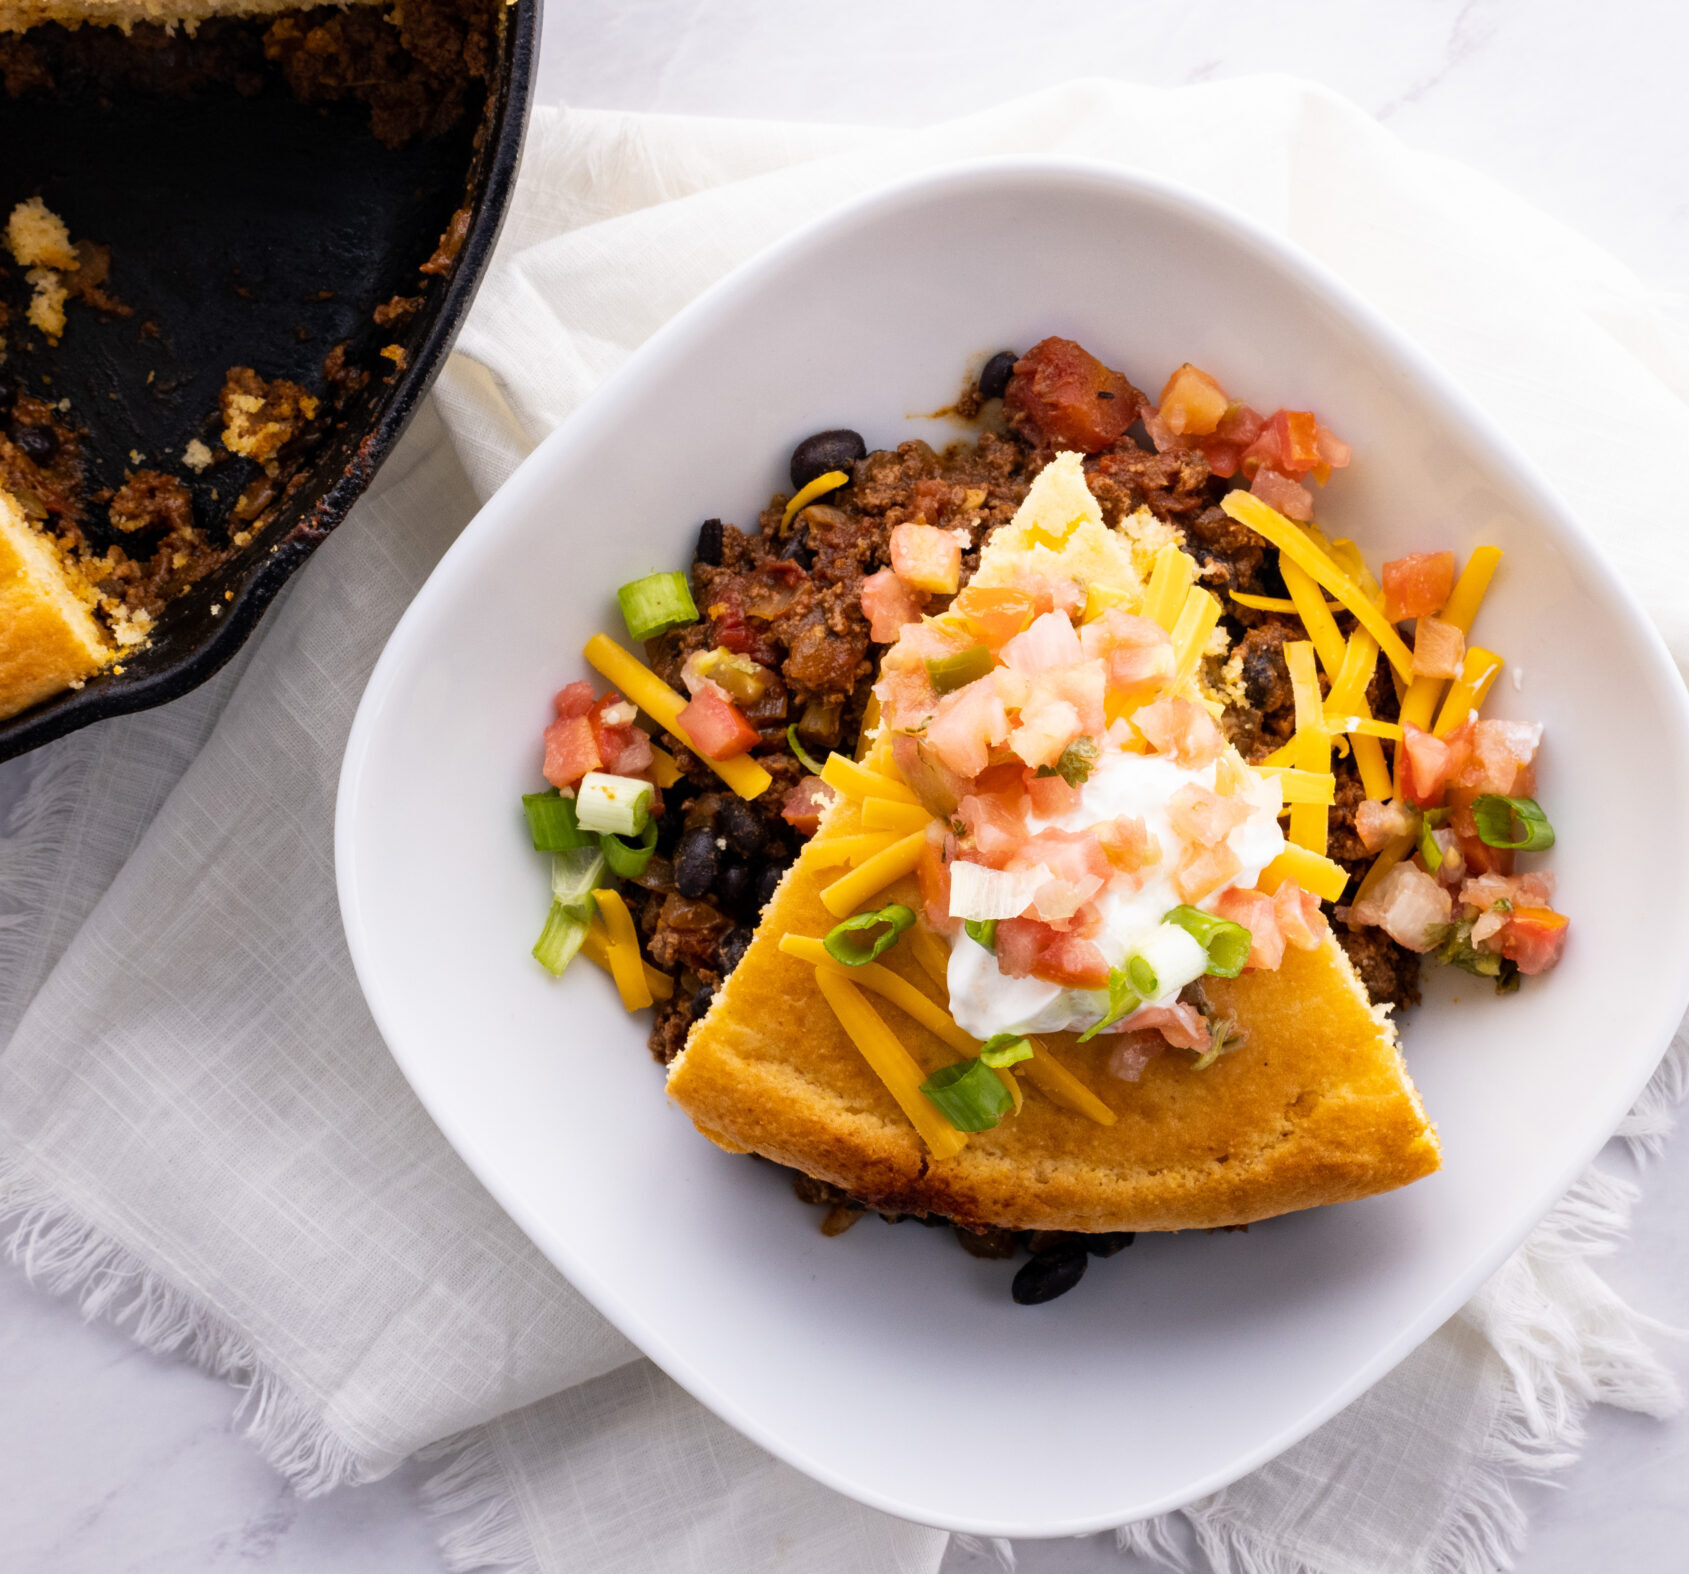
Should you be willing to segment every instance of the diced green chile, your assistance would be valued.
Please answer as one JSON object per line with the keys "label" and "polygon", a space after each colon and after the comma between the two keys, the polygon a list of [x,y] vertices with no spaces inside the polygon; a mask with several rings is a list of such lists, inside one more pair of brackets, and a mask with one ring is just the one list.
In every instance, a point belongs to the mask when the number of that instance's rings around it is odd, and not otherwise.
{"label": "diced green chile", "polygon": [[992,1069],[1002,1069],[1033,1057],[1034,1051],[1029,1037],[1005,1032],[994,1036],[982,1044],[979,1059]]}
{"label": "diced green chile", "polygon": [[1013,1098],[993,1069],[981,1059],[969,1059],[942,1068],[920,1085],[920,1090],[956,1129],[966,1132],[977,1132],[994,1128],[1013,1107]]}
{"label": "diced green chile", "polygon": [[606,862],[614,874],[627,879],[637,879],[645,873],[655,851],[658,829],[657,820],[648,818],[638,841],[631,844],[613,833],[602,833],[598,841]]}
{"label": "diced green chile", "polygon": [[[890,948],[915,921],[914,912],[905,905],[893,903],[877,911],[855,915],[837,925],[824,937],[823,944],[829,956],[842,965],[859,966],[874,960]],[[877,929],[884,931],[876,936],[870,933]]]}
{"label": "diced green chile", "polygon": [[1202,945],[1208,957],[1207,974],[1219,977],[1237,977],[1242,971],[1253,945],[1250,931],[1243,926],[1207,913],[1186,904],[1170,909],[1163,919],[1184,929]]}
{"label": "diced green chile", "polygon": [[[1533,798],[1486,794],[1473,801],[1472,811],[1479,838],[1489,847],[1504,850],[1543,851],[1555,845],[1555,833],[1544,812]],[[1513,839],[1515,819],[1523,829],[1523,837]]]}
{"label": "diced green chile", "polygon": [[556,852],[593,844],[593,834],[578,827],[573,799],[563,798],[555,789],[549,792],[525,794],[522,800],[534,848],[539,851]]}
{"label": "diced green chile", "polygon": [[1435,838],[1435,832],[1447,817],[1447,809],[1434,809],[1425,811],[1421,819],[1418,850],[1428,872],[1434,875],[1440,871],[1443,861],[1443,853]]}
{"label": "diced green chile", "polygon": [[967,936],[988,951],[995,951],[997,929],[999,920],[993,919],[983,920],[969,919],[964,921],[964,931]]}
{"label": "diced green chile", "polygon": [[936,692],[942,694],[952,692],[990,674],[995,664],[994,658],[986,645],[980,644],[939,658],[927,658],[926,663],[929,678]]}

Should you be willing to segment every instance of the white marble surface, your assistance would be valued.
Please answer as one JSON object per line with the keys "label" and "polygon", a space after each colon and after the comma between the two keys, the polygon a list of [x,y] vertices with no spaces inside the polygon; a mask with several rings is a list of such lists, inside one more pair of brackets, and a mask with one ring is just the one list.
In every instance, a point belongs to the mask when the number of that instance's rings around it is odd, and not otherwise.
{"label": "white marble surface", "polygon": [[[1412,142],[1471,162],[1602,241],[1662,291],[1689,295],[1689,123],[1678,79],[1689,44],[1689,12],[1664,0],[1614,0],[1597,8],[1571,0],[1274,0],[1067,0],[1059,9],[1015,0],[856,0],[849,6],[775,0],[551,0],[542,54],[542,100],[667,112],[884,124],[923,124],[1081,73],[1169,85],[1265,70],[1299,71],[1346,94]],[[0,1271],[0,1567],[7,1574],[178,1574],[256,1568],[278,1574],[417,1574],[442,1568],[416,1500],[414,1466],[374,1486],[302,1503],[287,1494],[231,1427],[229,1390],[180,1364],[140,1354],[119,1331],[82,1323],[72,1308],[39,1295],[10,1266]],[[1551,1488],[1530,1489],[1531,1538],[1518,1567],[1526,1574],[1672,1574],[1689,1566],[1689,1418],[1660,1423],[1600,1409],[1591,1414],[1585,1456]],[[1646,1172],[1635,1237],[1609,1264],[1615,1288],[1664,1322],[1689,1325],[1689,1138]],[[1026,1574],[1093,1574],[1134,1569],[1101,1537],[1020,1546]],[[995,1562],[952,1550],[945,1574],[982,1573]],[[1668,1354],[1689,1383],[1689,1348]]]}

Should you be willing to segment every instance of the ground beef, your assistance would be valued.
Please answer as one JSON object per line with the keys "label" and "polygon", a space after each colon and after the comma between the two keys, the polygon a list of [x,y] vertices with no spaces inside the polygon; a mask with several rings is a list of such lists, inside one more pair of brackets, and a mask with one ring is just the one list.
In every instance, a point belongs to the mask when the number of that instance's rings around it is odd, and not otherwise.
{"label": "ground beef", "polygon": [[162,529],[185,536],[193,527],[192,495],[179,478],[154,470],[141,470],[132,474],[114,494],[108,507],[108,517],[113,527],[131,536],[153,529]]}
{"label": "ground beef", "polygon": [[1390,1004],[1400,1009],[1418,1006],[1421,998],[1419,983],[1420,956],[1398,945],[1382,930],[1372,926],[1352,927],[1340,921],[1332,925],[1334,935],[1346,952],[1375,1004]]}
{"label": "ground beef", "polygon": [[[1212,478],[1207,462],[1199,452],[1178,450],[1162,453],[1146,451],[1127,440],[1096,459],[1091,475],[1092,488],[1108,519],[1111,513],[1117,516],[1111,523],[1145,505],[1158,517],[1180,525],[1191,538],[1190,523],[1213,508],[1226,487]],[[1197,551],[1199,564],[1205,555]],[[1193,547],[1201,544],[1193,538]]]}

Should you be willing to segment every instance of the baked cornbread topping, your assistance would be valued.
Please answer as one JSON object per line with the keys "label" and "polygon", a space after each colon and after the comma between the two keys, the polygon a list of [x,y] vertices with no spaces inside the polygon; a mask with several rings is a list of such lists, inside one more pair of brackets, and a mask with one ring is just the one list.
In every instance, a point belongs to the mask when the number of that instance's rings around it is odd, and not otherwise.
{"label": "baked cornbread topping", "polygon": [[[1500,873],[1515,849],[1550,845],[1530,769],[1540,729],[1478,715],[1499,658],[1463,648],[1498,553],[1482,547],[1457,577],[1451,553],[1397,559],[1374,581],[1356,547],[1317,530],[1309,488],[1349,462],[1348,450],[1307,411],[1259,417],[1194,366],[1177,370],[1154,405],[1074,344],[1050,340],[980,382],[1010,428],[934,461],[964,467],[998,444],[1026,456],[1016,512],[978,529],[988,490],[925,482],[925,506],[886,516],[878,538],[843,511],[875,462],[853,432],[818,433],[794,455],[794,492],[763,515],[765,547],[734,574],[654,574],[619,593],[629,632],[667,673],[595,635],[585,654],[612,689],[576,681],[558,695],[544,767],[556,790],[527,800],[536,846],[557,850],[551,917],[534,954],[557,972],[578,949],[610,969],[629,1009],[656,1002],[670,1094],[714,1142],[792,1165],[839,1223],[860,1207],[953,1220],[977,1245],[1035,1231],[1025,1299],[1047,1298],[1052,1250],[1083,1259],[1089,1236],[1232,1224],[1400,1186],[1437,1166],[1436,1145],[1384,1015],[1345,954],[1427,953],[1508,984],[1553,964],[1566,933],[1545,875]],[[848,748],[817,759],[788,713],[861,704],[858,664],[818,662],[780,623],[814,589],[815,535],[785,548],[815,510],[834,574],[848,538],[872,692]],[[786,874],[758,889],[755,933],[717,928],[715,879],[765,847],[774,804],[786,829],[808,836]],[[671,935],[708,936],[698,956],[726,976],[694,989]],[[804,627],[850,651],[861,624],[833,615]],[[805,696],[796,674],[831,672],[832,691]],[[693,1021],[678,1057],[661,1018]],[[1160,483],[1123,497],[1116,475]],[[786,785],[785,756],[810,773]]]}

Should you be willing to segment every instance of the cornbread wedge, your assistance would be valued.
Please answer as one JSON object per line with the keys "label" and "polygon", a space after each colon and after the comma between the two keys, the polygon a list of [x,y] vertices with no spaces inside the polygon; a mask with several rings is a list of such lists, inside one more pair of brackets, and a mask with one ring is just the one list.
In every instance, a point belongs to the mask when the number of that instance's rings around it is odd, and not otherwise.
{"label": "cornbread wedge", "polygon": [[[1186,1053],[1168,1053],[1148,1063],[1135,1083],[1108,1073],[1109,1035],[1081,1044],[1072,1032],[1037,1035],[1034,1060],[1012,1067],[1021,1107],[992,1128],[932,1147],[818,988],[815,960],[782,949],[783,940],[824,936],[840,918],[840,898],[823,898],[843,873],[829,845],[865,833],[861,796],[838,798],[764,912],[753,942],[670,1068],[668,1092],[704,1134],[729,1151],[752,1151],[808,1173],[884,1210],[936,1214],[965,1225],[1095,1232],[1219,1227],[1390,1190],[1436,1170],[1439,1145],[1406,1071],[1387,1012],[1372,1007],[1348,959],[1328,933],[1312,949],[1287,951],[1278,969],[1201,981],[1212,1014],[1232,1018],[1248,1037],[1199,1071]],[[1143,514],[1107,531],[1074,456],[1064,456],[1040,475],[1015,521],[992,537],[972,584],[990,586],[1023,569],[1079,582],[1094,601],[1164,617],[1179,657],[1177,693],[1208,702],[1196,669],[1213,627],[1183,567],[1167,558],[1168,529]],[[934,1011],[914,1016],[865,984],[862,998],[924,1077],[956,1062],[968,1039]],[[937,1008],[948,1007],[944,989],[907,941],[878,958]],[[858,905],[924,905],[914,879],[907,874]],[[889,756],[875,750],[868,766],[889,772]]]}
{"label": "cornbread wedge", "polygon": [[0,490],[0,718],[9,717],[95,673],[111,658],[112,650],[50,539],[32,529],[12,495]]}

